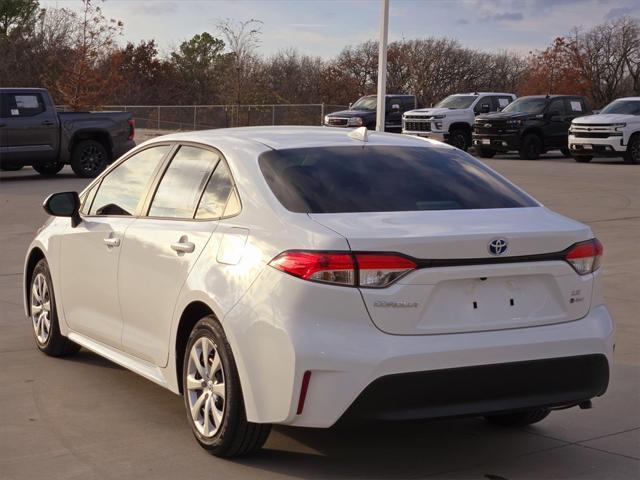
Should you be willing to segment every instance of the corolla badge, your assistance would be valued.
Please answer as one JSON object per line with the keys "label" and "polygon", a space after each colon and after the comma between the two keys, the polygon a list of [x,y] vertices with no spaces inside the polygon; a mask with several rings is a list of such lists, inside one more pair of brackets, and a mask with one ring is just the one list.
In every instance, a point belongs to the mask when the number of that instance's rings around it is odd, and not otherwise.
{"label": "corolla badge", "polygon": [[508,243],[506,239],[502,238],[497,238],[490,241],[488,245],[488,250],[491,255],[498,256],[506,253],[508,247]]}

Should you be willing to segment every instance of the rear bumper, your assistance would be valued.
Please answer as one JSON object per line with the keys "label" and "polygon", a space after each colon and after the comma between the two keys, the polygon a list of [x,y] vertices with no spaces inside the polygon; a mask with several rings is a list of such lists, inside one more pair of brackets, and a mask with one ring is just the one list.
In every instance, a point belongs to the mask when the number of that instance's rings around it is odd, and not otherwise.
{"label": "rear bumper", "polygon": [[342,417],[346,419],[371,419],[394,420],[486,414],[514,411],[536,407],[556,407],[574,405],[605,393],[609,380],[609,366],[606,356],[600,354],[476,366],[390,375],[376,379],[361,393]]}
{"label": "rear bumper", "polygon": [[520,149],[520,137],[518,133],[506,134],[478,134],[474,133],[472,137],[472,145],[476,148],[483,148],[493,150],[499,152],[506,152]]}

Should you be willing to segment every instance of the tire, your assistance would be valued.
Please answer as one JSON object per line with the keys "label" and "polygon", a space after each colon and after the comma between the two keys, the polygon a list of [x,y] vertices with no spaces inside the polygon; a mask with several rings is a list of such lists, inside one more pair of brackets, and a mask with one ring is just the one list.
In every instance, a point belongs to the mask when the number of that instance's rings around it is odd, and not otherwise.
{"label": "tire", "polygon": [[570,150],[567,148],[562,148],[560,150],[562,154],[565,158],[571,158],[572,155],[571,154]]}
{"label": "tire", "polygon": [[575,155],[574,158],[575,161],[579,163],[586,163],[590,162],[593,158],[593,156],[583,155]]}
{"label": "tire", "polygon": [[83,140],[74,147],[71,157],[71,166],[74,172],[78,177],[85,178],[93,178],[100,174],[108,165],[109,157],[108,153],[104,146],[99,142],[94,140]]}
{"label": "tire", "polygon": [[636,133],[631,138],[627,147],[624,157],[624,162],[628,164],[640,164],[640,134]]}
{"label": "tire", "polygon": [[519,151],[519,155],[521,159],[530,160],[537,160],[540,156],[543,151],[543,144],[542,140],[538,135],[534,134],[527,134],[524,138],[521,147]]}
{"label": "tire", "polygon": [[49,162],[38,165],[33,165],[33,169],[40,174],[44,176],[54,176],[61,171],[64,166],[64,164],[60,162]]}
{"label": "tire", "polygon": [[29,309],[35,342],[39,350],[49,356],[56,357],[68,356],[76,353],[80,350],[80,346],[74,343],[62,335],[59,327],[54,290],[48,265],[46,259],[41,259],[37,264],[32,274],[29,286]]}
{"label": "tire", "polygon": [[478,148],[477,151],[478,156],[482,158],[492,158],[498,153],[494,150],[486,149],[482,148]]}
{"label": "tire", "polygon": [[[260,449],[270,433],[271,425],[247,422],[241,388],[234,358],[222,328],[213,315],[202,318],[195,326],[189,338],[185,352],[182,376],[183,393],[187,417],[195,437],[200,446],[215,456],[227,458],[251,454]],[[202,355],[204,351],[209,351],[206,363]],[[192,414],[192,409],[198,413]]]}
{"label": "tire", "polygon": [[455,129],[450,132],[448,142],[449,144],[466,152],[469,147],[470,142],[469,141],[469,134],[465,130],[459,129]]}
{"label": "tire", "polygon": [[550,412],[548,409],[541,408],[539,409],[533,409],[520,412],[516,412],[503,414],[485,416],[485,419],[490,423],[504,427],[522,427],[536,423],[542,420],[548,416]]}

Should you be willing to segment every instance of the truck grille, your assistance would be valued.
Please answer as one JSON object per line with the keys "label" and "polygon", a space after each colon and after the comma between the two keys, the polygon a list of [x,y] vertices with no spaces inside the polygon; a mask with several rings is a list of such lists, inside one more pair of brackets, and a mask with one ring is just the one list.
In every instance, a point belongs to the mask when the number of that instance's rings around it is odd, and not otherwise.
{"label": "truck grille", "polygon": [[609,132],[583,132],[577,131],[579,132],[572,132],[572,136],[579,138],[607,138],[610,136]]}
{"label": "truck grille", "polygon": [[476,122],[474,125],[474,129],[475,133],[503,133],[506,129],[506,121],[485,121],[483,122]]}
{"label": "truck grille", "polygon": [[404,120],[404,131],[412,131],[427,132],[431,131],[431,125],[430,121],[418,120]]}

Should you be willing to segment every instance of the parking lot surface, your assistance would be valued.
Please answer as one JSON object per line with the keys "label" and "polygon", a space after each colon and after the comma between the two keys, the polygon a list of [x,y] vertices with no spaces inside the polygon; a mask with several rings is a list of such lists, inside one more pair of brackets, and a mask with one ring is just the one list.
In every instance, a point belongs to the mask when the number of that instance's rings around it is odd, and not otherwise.
{"label": "parking lot surface", "polygon": [[21,291],[22,265],[27,246],[46,216],[40,205],[49,192],[82,189],[89,181],[76,178],[67,166],[55,179],[44,179],[28,167],[18,172],[0,172],[0,435],[0,479],[50,478],[59,479],[183,478],[187,479],[356,478],[557,479],[640,479],[640,169],[640,165],[626,165],[617,160],[595,160],[588,165],[548,154],[538,161],[522,161],[511,155],[485,161],[552,209],[590,225],[604,245],[605,295],[617,325],[617,346],[609,391],[588,410],[572,409],[553,413],[547,420],[523,430],[500,429],[473,418],[335,428],[324,430],[275,427],[262,453],[248,459],[225,461],[206,454],[193,440],[180,397],[85,350],[71,359],[52,359],[40,353],[33,344],[31,327],[23,312]]}

